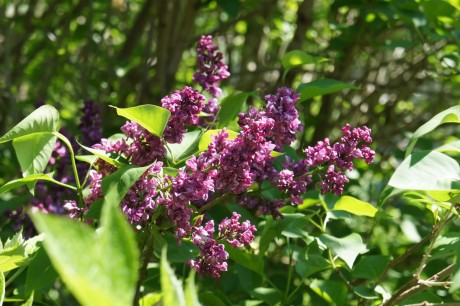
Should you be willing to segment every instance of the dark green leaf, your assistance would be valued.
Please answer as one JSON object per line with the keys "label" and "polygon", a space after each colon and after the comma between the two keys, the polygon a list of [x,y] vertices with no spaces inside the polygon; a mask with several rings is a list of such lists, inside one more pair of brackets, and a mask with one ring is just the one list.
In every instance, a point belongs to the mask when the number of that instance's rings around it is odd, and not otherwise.
{"label": "dark green leaf", "polygon": [[34,292],[32,292],[29,297],[25,303],[21,304],[21,306],[32,306],[33,304],[34,296]]}
{"label": "dark green leaf", "polygon": [[203,305],[222,306],[227,306],[216,294],[215,292],[211,291],[207,291],[199,294],[200,300],[205,304]]}
{"label": "dark green leaf", "polygon": [[52,287],[58,275],[54,268],[52,266],[48,256],[43,248],[40,248],[37,252],[27,269],[27,272],[25,284],[25,294],[29,296],[33,292],[43,291],[46,292]]}
{"label": "dark green leaf", "polygon": [[335,281],[323,280],[319,280],[315,279],[310,285],[310,288],[317,294],[330,304],[339,306],[341,305],[345,305],[345,302],[347,294],[347,288],[345,284],[341,282]]}
{"label": "dark green leaf", "polygon": [[127,108],[119,108],[115,107],[117,111],[117,114],[137,123],[147,130],[151,133],[161,138],[168,121],[171,114],[169,110],[155,105],[145,104],[147,105],[143,105]]}
{"label": "dark green leaf", "polygon": [[224,128],[237,117],[242,107],[245,103],[250,93],[240,92],[227,97],[222,100],[219,111],[217,115],[218,128]]}
{"label": "dark green leaf", "polygon": [[408,156],[395,171],[388,184],[396,188],[412,190],[452,190],[459,189],[460,185],[460,168],[456,160],[442,153],[435,151],[419,151]]}
{"label": "dark green leaf", "polygon": [[363,256],[357,263],[353,269],[352,274],[353,278],[362,278],[372,280],[377,280],[380,275],[385,269],[387,265],[391,259],[389,256],[377,255],[371,255],[369,256]]}
{"label": "dark green leaf", "polygon": [[227,243],[225,243],[225,249],[228,253],[231,259],[240,265],[250,270],[255,272],[260,275],[263,276],[264,267],[264,263],[263,258],[252,254],[248,253],[241,249],[233,247]]}
{"label": "dark green leaf", "polygon": [[323,256],[319,255],[311,255],[309,254],[306,259],[302,259],[297,261],[295,268],[296,272],[303,278],[306,278],[315,273],[322,271],[331,267],[331,265],[328,260],[326,260]]}
{"label": "dark green leaf", "polygon": [[198,145],[201,139],[202,134],[203,134],[202,130],[197,130],[184,134],[184,138],[180,144],[168,144],[169,149],[168,154],[168,158],[175,162],[179,162],[188,157],[192,155],[198,151]]}
{"label": "dark green leaf", "polygon": [[366,299],[377,299],[379,298],[379,294],[378,296],[375,291],[367,287],[363,286],[357,286],[353,288],[355,293],[360,297]]}
{"label": "dark green leaf", "polygon": [[237,16],[241,6],[241,4],[240,0],[217,0],[218,5],[230,16],[232,17],[236,17]]}
{"label": "dark green leaf", "polygon": [[275,305],[279,303],[281,301],[282,297],[281,293],[277,290],[273,288],[269,288],[259,287],[254,289],[251,293],[254,297],[263,301],[269,305]]}
{"label": "dark green leaf", "polygon": [[305,101],[314,97],[333,93],[347,89],[358,89],[353,85],[349,84],[335,80],[329,79],[319,79],[311,82],[302,84],[298,87],[297,92],[300,93],[300,97],[299,102]]}

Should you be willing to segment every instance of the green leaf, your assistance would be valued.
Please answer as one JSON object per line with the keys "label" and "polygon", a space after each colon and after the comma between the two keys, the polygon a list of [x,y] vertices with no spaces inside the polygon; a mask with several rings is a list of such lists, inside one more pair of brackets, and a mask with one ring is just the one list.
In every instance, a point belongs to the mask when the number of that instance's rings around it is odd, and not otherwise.
{"label": "green leaf", "polygon": [[263,301],[269,305],[279,305],[278,303],[282,300],[282,296],[279,291],[273,288],[257,287],[259,288],[256,288],[251,292],[254,297]]}
{"label": "green leaf", "polygon": [[369,256],[364,256],[361,258],[353,269],[352,274],[353,278],[362,278],[372,280],[377,280],[378,278],[385,269],[387,265],[391,259],[389,256],[377,255],[371,255]]}
{"label": "green leaf", "polygon": [[300,93],[300,97],[299,102],[305,101],[314,97],[333,93],[347,89],[358,89],[354,85],[335,80],[329,79],[319,79],[311,82],[302,84],[298,87],[297,92]]}
{"label": "green leaf", "polygon": [[32,294],[34,292],[40,292],[38,291],[47,292],[52,287],[58,275],[56,271],[52,266],[48,256],[43,248],[40,248],[35,255],[31,261],[27,269],[26,279],[25,284],[25,294],[28,295]]}
{"label": "green leaf", "polygon": [[42,134],[40,133],[48,134],[59,130],[59,114],[57,110],[53,107],[49,105],[44,105],[37,109],[19,123],[9,131],[5,135],[0,138],[0,143],[6,142],[21,137],[33,134]]}
{"label": "green leaf", "polygon": [[374,217],[377,211],[377,210],[372,204],[362,201],[350,196],[343,196],[336,202],[333,210],[338,210],[345,211],[351,213],[355,215],[362,216]]}
{"label": "green leaf", "polygon": [[346,298],[348,290],[345,284],[337,281],[321,280],[316,279],[310,284],[310,288],[317,294],[321,297],[331,305],[335,305],[339,306],[341,305],[345,305]]}
{"label": "green leaf", "polygon": [[137,123],[147,130],[151,133],[161,138],[168,121],[171,114],[169,110],[155,105],[145,104],[147,105],[143,105],[127,108],[119,108],[115,107],[118,115],[119,115]]}
{"label": "green leaf", "polygon": [[356,233],[354,233],[342,238],[338,238],[331,236],[327,234],[322,234],[317,238],[336,254],[340,258],[347,264],[350,269],[353,268],[353,264],[359,254],[366,253],[368,250],[365,244],[364,244],[360,235]]}
{"label": "green leaf", "polygon": [[201,137],[203,133],[202,130],[197,130],[184,134],[184,138],[180,144],[168,144],[169,149],[168,154],[168,158],[177,163],[188,157],[192,155],[198,151],[198,145],[200,141]]}
{"label": "green leaf", "polygon": [[139,301],[139,306],[153,306],[158,305],[161,301],[162,296],[161,292],[157,292],[153,293],[149,293],[142,297]]}
{"label": "green leaf", "polygon": [[396,170],[392,176],[388,184],[396,188],[414,190],[451,190],[458,189],[460,185],[460,168],[456,160],[442,153],[435,151],[420,151],[412,154],[407,157]]}
{"label": "green leaf", "polygon": [[224,243],[226,251],[228,252],[230,258],[240,265],[252,271],[253,271],[262,276],[264,275],[264,262],[262,257],[252,254],[248,253],[241,249],[232,247],[229,243]]}
{"label": "green leaf", "polygon": [[94,155],[78,155],[74,157],[76,158],[75,159],[79,161],[85,162],[89,164],[94,164],[99,157]]}
{"label": "green leaf", "polygon": [[37,182],[38,180],[42,180],[49,181],[55,183],[60,183],[52,178],[52,174],[48,174],[39,173],[35,174],[32,174],[24,178],[10,181],[4,185],[0,187],[0,195],[7,192],[11,190],[27,184],[30,183]]}
{"label": "green leaf", "polygon": [[436,115],[430,120],[418,128],[414,133],[410,139],[408,146],[406,150],[406,158],[410,155],[414,147],[419,138],[427,134],[435,129],[439,126],[445,123],[460,123],[460,105],[456,105]]}
{"label": "green leaf", "polygon": [[355,293],[360,297],[366,299],[370,300],[373,299],[378,299],[379,297],[374,290],[371,289],[365,286],[357,286],[353,288]]}
{"label": "green leaf", "polygon": [[201,293],[200,294],[200,299],[204,304],[205,305],[222,306],[226,306],[228,305],[224,303],[221,298],[218,297],[215,292],[209,291]]}
{"label": "green leaf", "polygon": [[142,175],[151,165],[146,166],[142,167],[138,167],[131,165],[127,165],[113,173],[108,176],[102,180],[102,190],[104,195],[104,199],[103,206],[107,203],[110,205],[118,205],[134,183],[139,179]]}
{"label": "green leaf", "polygon": [[460,153],[460,140],[458,141],[456,141],[445,144],[437,148],[436,151],[443,152],[451,152]]}
{"label": "green leaf", "polygon": [[184,295],[185,293],[185,305],[188,306],[199,306],[201,305],[198,299],[197,293],[197,289],[195,285],[195,270],[192,269],[186,281]]}
{"label": "green leaf", "polygon": [[0,271],[0,305],[3,305],[3,303],[5,295],[5,279],[4,275],[2,271]]}
{"label": "green leaf", "polygon": [[218,128],[223,128],[225,127],[236,118],[240,111],[242,107],[246,102],[247,99],[250,94],[245,92],[240,92],[227,97],[222,100],[220,105],[220,109],[217,115]]}
{"label": "green leaf", "polygon": [[241,7],[241,0],[217,0],[218,5],[230,16],[232,17],[236,17]]}
{"label": "green leaf", "polygon": [[458,0],[447,0],[447,2],[455,8],[460,11],[460,1]]}
{"label": "green leaf", "polygon": [[98,149],[87,147],[81,144],[79,144],[82,148],[91,153],[97,157],[118,168],[120,168],[126,165],[126,164],[122,162],[117,159],[112,158],[113,154],[105,152],[105,151]]}
{"label": "green leaf", "polygon": [[22,306],[32,306],[33,304],[34,296],[34,292],[32,292],[29,297],[27,301],[24,303],[20,305]]}
{"label": "green leaf", "polygon": [[[210,143],[211,144],[213,140],[212,134],[213,135],[217,135],[223,129],[217,129],[213,130],[209,130],[204,133],[200,140],[199,145],[199,150],[200,152],[205,151],[208,149]],[[228,129],[226,131],[229,135],[227,139],[235,139],[238,135],[238,133]]]}
{"label": "green leaf", "polygon": [[327,260],[322,256],[320,255],[308,254],[307,258],[305,259],[298,260],[295,266],[296,271],[302,278],[306,278],[315,273],[322,271],[331,267],[331,265],[328,260]]}
{"label": "green leaf", "polygon": [[23,176],[25,177],[31,174],[40,173],[44,171],[51,157],[57,138],[57,137],[50,133],[35,133],[13,139],[13,144],[18,160],[20,164]]}
{"label": "green leaf", "polygon": [[290,69],[295,67],[302,66],[308,64],[316,64],[327,61],[327,58],[313,56],[305,52],[299,50],[295,50],[287,53],[281,58],[281,62],[284,69]]}
{"label": "green leaf", "polygon": [[166,248],[163,248],[162,252],[160,268],[161,281],[162,297],[162,305],[170,305],[185,306],[185,298],[181,282],[178,280],[168,262]]}
{"label": "green leaf", "polygon": [[44,245],[51,261],[64,282],[80,303],[85,306],[94,305],[117,305],[122,306],[131,304],[134,297],[136,280],[137,280],[139,253],[133,231],[118,207],[114,205],[105,205],[102,210],[101,227],[96,231],[87,225],[65,217],[45,214],[38,212],[30,215],[38,231],[46,235]]}
{"label": "green leaf", "polygon": [[30,260],[30,256],[38,249],[37,243],[42,240],[43,236],[36,236],[27,240],[23,240],[22,232],[20,231],[6,241],[0,251],[0,271],[5,272],[24,266],[28,264]]}

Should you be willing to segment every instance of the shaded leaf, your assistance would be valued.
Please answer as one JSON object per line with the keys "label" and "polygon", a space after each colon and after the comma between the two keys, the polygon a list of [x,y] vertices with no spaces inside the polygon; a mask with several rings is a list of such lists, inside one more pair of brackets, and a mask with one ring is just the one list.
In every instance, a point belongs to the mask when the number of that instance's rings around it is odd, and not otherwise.
{"label": "shaded leaf", "polygon": [[347,288],[345,284],[337,281],[321,280],[316,279],[309,285],[312,290],[326,301],[332,305],[345,305],[345,302],[347,294]]}
{"label": "shaded leaf", "polygon": [[224,128],[237,117],[242,107],[245,103],[250,93],[243,92],[239,92],[230,96],[228,96],[222,100],[220,104],[220,108],[216,119],[219,128]]}
{"label": "shaded leaf", "polygon": [[264,266],[264,262],[262,257],[252,254],[248,253],[241,249],[232,247],[229,243],[225,243],[225,249],[228,253],[230,258],[240,265],[262,276],[263,276]]}
{"label": "shaded leaf", "polygon": [[380,275],[385,269],[387,265],[391,259],[389,256],[377,255],[371,255],[369,256],[363,256],[357,263],[353,269],[352,274],[353,278],[362,278],[372,280],[377,280]]}
{"label": "shaded leaf", "polygon": [[180,144],[168,144],[169,150],[167,153],[168,154],[168,158],[175,162],[179,162],[188,157],[192,155],[198,151],[198,145],[200,141],[201,137],[203,133],[202,130],[198,130],[190,132],[184,134],[184,138]]}
{"label": "shaded leaf", "polygon": [[286,69],[290,69],[295,67],[302,66],[308,64],[316,64],[327,61],[327,58],[313,56],[303,51],[298,50],[294,50],[285,54],[281,59],[282,66]]}
{"label": "shaded leaf", "polygon": [[330,262],[320,255],[311,255],[309,254],[306,259],[298,260],[298,261],[295,266],[295,269],[298,274],[303,278],[309,277],[311,275],[320,271],[322,271],[331,267],[331,266]]}
{"label": "shaded leaf", "polygon": [[329,79],[319,79],[311,82],[302,84],[298,87],[297,91],[300,95],[299,102],[305,101],[314,97],[333,93],[347,89],[358,89],[354,85],[335,80]]}
{"label": "shaded leaf", "polygon": [[460,168],[456,160],[442,153],[435,151],[420,151],[412,154],[407,157],[396,170],[392,176],[388,184],[396,188],[414,190],[449,190],[458,189],[460,186]]}
{"label": "shaded leaf", "polygon": [[24,303],[20,305],[22,306],[32,306],[33,304],[34,296],[34,292],[32,292],[29,297],[27,301]]}
{"label": "shaded leaf", "polygon": [[55,281],[57,276],[58,276],[56,270],[52,266],[48,256],[43,248],[40,248],[37,252],[27,269],[26,279],[25,284],[25,294],[29,296],[33,292],[43,291],[46,292],[51,288]]}
{"label": "shaded leaf", "polygon": [[155,105],[147,104],[128,108],[119,108],[115,107],[118,115],[119,115],[137,123],[147,130],[151,133],[159,137],[162,137],[165,128],[167,124],[171,114],[169,110]]}

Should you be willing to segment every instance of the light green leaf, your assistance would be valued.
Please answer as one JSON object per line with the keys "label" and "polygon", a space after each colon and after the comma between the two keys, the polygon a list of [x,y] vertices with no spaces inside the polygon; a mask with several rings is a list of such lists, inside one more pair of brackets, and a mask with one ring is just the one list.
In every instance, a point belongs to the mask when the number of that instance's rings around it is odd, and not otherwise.
{"label": "light green leaf", "polygon": [[366,253],[368,250],[365,244],[364,244],[360,235],[356,233],[354,233],[342,238],[337,238],[327,234],[322,234],[317,238],[330,249],[347,264],[350,269],[353,267],[353,264],[359,254]]}
{"label": "light green leaf", "polygon": [[3,136],[0,139],[0,143],[6,142],[14,139],[32,134],[42,134],[40,133],[48,134],[59,130],[59,114],[57,110],[53,107],[49,105],[44,105],[37,109],[25,118]]}
{"label": "light green leaf", "polygon": [[153,306],[158,305],[161,301],[162,296],[161,292],[156,292],[152,293],[149,293],[142,297],[139,301],[139,306]]}
{"label": "light green leaf", "polygon": [[198,145],[200,141],[201,137],[203,133],[202,130],[197,130],[184,134],[184,138],[180,144],[168,144],[169,149],[168,154],[168,158],[175,162],[179,162],[188,157],[192,155],[198,151]]}
{"label": "light green leaf", "polygon": [[460,11],[460,0],[447,0],[447,2],[453,6],[455,8]]}
{"label": "light green leaf", "polygon": [[443,152],[453,152],[460,153],[460,139],[459,141],[455,141],[450,143],[445,144],[437,148],[436,151]]}
{"label": "light green leaf", "polygon": [[287,53],[281,58],[281,62],[284,69],[290,69],[295,67],[302,66],[308,64],[316,64],[327,61],[327,58],[313,56],[305,52],[299,50],[295,50]]}
{"label": "light green leaf", "polygon": [[3,303],[5,295],[5,279],[4,275],[2,271],[0,271],[0,305],[3,305]]}
{"label": "light green leaf", "polygon": [[[212,134],[213,135],[217,135],[223,129],[217,129],[213,130],[209,130],[204,133],[200,140],[199,145],[199,150],[200,152],[205,151],[208,149],[210,143],[211,144],[213,140]],[[238,135],[238,133],[228,129],[226,131],[229,135],[227,139],[235,139]]]}
{"label": "light green leaf", "polygon": [[218,127],[223,128],[225,127],[236,118],[240,111],[242,107],[246,102],[247,99],[250,94],[245,92],[240,92],[227,97],[222,100],[220,104],[220,108],[217,117]]}
{"label": "light green leaf", "polygon": [[79,161],[85,162],[89,164],[94,164],[95,162],[99,157],[94,155],[79,155],[75,156],[75,159]]}
{"label": "light green leaf", "polygon": [[460,185],[460,168],[456,160],[442,153],[435,151],[420,151],[412,154],[407,157],[396,170],[392,176],[388,184],[396,188],[414,190],[450,190],[459,189]]}
{"label": "light green leaf", "polygon": [[38,231],[45,234],[44,246],[54,266],[69,289],[83,306],[98,305],[109,305],[120,306],[131,305],[134,297],[136,280],[137,280],[139,253],[133,231],[118,207],[114,205],[105,205],[102,210],[101,227],[96,231],[87,225],[65,217],[45,214],[38,212],[30,215]]}
{"label": "light green leaf", "polygon": [[0,187],[0,195],[9,191],[13,189],[30,183],[37,182],[38,180],[42,180],[49,181],[54,183],[61,184],[61,183],[57,181],[52,178],[52,174],[48,174],[38,173],[36,174],[32,174],[24,178],[10,181],[4,185]]}
{"label": "light green leaf", "polygon": [[329,79],[319,79],[311,82],[302,84],[298,87],[297,92],[300,93],[300,97],[299,102],[305,101],[314,97],[333,93],[347,89],[358,89],[354,85],[335,80]]}
{"label": "light green leaf", "polygon": [[57,139],[57,137],[50,133],[35,133],[13,139],[13,146],[20,164],[23,176],[25,177],[31,174],[40,173],[44,171],[49,161]]}
{"label": "light green leaf", "polygon": [[81,147],[87,151],[93,154],[97,157],[118,168],[120,168],[126,165],[126,164],[118,160],[119,158],[118,156],[117,159],[111,157],[113,156],[113,155],[102,150],[92,148],[84,146],[85,145],[80,144]]}
{"label": "light green leaf", "polygon": [[166,248],[163,248],[162,252],[160,268],[161,281],[162,297],[162,305],[170,305],[185,306],[185,298],[181,282],[178,280],[168,262],[167,257],[167,253]]}
{"label": "light green leaf", "polygon": [[352,276],[355,278],[362,278],[372,280],[377,280],[380,275],[385,269],[387,265],[391,259],[389,256],[377,255],[371,255],[369,256],[363,256],[357,263],[352,272]]}
{"label": "light green leaf", "polygon": [[377,211],[375,207],[369,203],[360,200],[350,196],[343,196],[336,202],[333,210],[338,210],[345,211],[351,213],[355,215],[362,216],[374,217]]}
{"label": "light green leaf", "polygon": [[185,305],[188,306],[199,306],[201,305],[198,299],[197,293],[197,289],[195,285],[195,270],[192,269],[186,281],[185,288]]}
{"label": "light green leaf", "polygon": [[28,264],[30,260],[30,257],[38,248],[36,244],[44,238],[41,236],[36,236],[27,240],[23,240],[22,232],[17,232],[13,237],[8,239],[5,243],[0,251],[0,271],[5,272],[24,266]]}
{"label": "light green leaf", "polygon": [[168,121],[171,114],[169,110],[155,105],[145,104],[147,105],[143,105],[127,108],[119,108],[115,107],[118,115],[119,115],[137,123],[147,130],[151,133],[161,138]]}
{"label": "light green leaf", "polygon": [[345,284],[337,281],[321,280],[316,279],[310,284],[310,288],[317,294],[321,297],[331,305],[335,305],[339,306],[341,305],[345,305],[346,298],[348,290]]}
{"label": "light green leaf", "polygon": [[34,296],[34,292],[32,292],[30,296],[26,302],[22,304],[20,305],[22,306],[32,306],[33,304]]}
{"label": "light green leaf", "polygon": [[460,123],[460,105],[456,105],[436,115],[430,120],[418,128],[414,133],[410,139],[408,146],[406,150],[406,159],[412,151],[418,139],[423,136],[427,134],[435,129],[439,126],[445,123]]}

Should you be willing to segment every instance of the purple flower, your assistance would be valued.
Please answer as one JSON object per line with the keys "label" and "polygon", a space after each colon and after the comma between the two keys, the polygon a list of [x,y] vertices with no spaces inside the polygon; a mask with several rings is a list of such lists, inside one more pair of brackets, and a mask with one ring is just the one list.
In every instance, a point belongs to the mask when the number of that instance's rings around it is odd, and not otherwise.
{"label": "purple flower", "polygon": [[244,206],[250,210],[255,210],[257,215],[271,215],[275,219],[279,218],[283,218],[283,215],[278,210],[285,205],[284,200],[275,200],[263,199],[247,195],[237,196],[237,201],[239,205]]}
{"label": "purple flower", "polygon": [[102,124],[101,113],[99,107],[92,101],[88,100],[84,102],[84,106],[82,110],[83,114],[80,119],[80,123],[78,127],[82,131],[81,143],[86,146],[90,146],[100,141],[102,137]]}
{"label": "purple flower", "polygon": [[220,96],[222,92],[218,85],[219,82],[229,77],[228,66],[224,64],[222,58],[223,58],[222,54],[214,44],[213,46],[212,36],[202,36],[197,45],[196,51],[198,56],[197,61],[198,70],[193,77],[193,81],[201,85],[203,89],[215,97]]}
{"label": "purple flower", "polygon": [[245,245],[249,245],[254,239],[253,233],[256,232],[256,227],[247,220],[240,224],[238,219],[242,216],[235,212],[233,212],[231,219],[226,218],[222,220],[218,227],[219,231],[219,239],[226,239],[228,243],[235,247],[241,247]]}
{"label": "purple flower", "polygon": [[186,132],[185,125],[193,126],[197,126],[199,122],[198,114],[203,110],[205,97],[190,87],[185,86],[183,90],[174,92],[170,97],[166,96],[161,100],[162,106],[170,111],[171,115],[163,135],[166,141],[173,143],[180,143],[183,138],[183,134]]}

